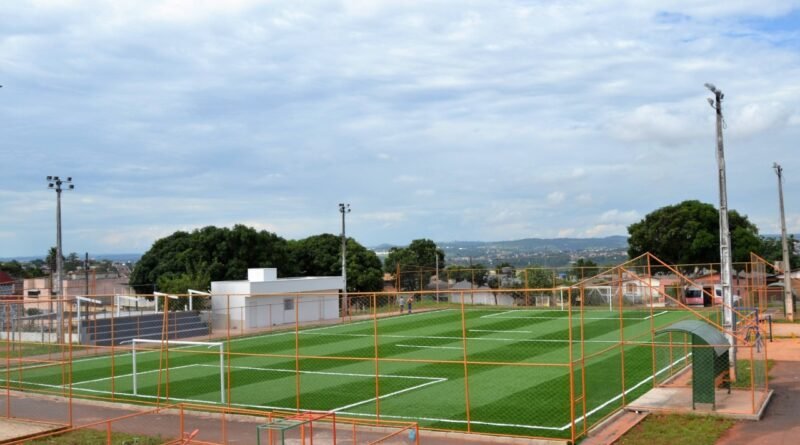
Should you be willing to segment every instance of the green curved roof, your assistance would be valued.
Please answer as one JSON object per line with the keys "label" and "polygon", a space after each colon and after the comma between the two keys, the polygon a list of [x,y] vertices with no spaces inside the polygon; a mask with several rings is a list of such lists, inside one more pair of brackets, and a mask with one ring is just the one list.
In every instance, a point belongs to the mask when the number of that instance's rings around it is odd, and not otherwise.
{"label": "green curved roof", "polygon": [[668,332],[682,332],[691,334],[707,345],[713,345],[716,355],[720,356],[729,349],[729,343],[726,337],[714,326],[706,322],[698,320],[683,320],[670,325],[657,331],[656,334],[660,334]]}

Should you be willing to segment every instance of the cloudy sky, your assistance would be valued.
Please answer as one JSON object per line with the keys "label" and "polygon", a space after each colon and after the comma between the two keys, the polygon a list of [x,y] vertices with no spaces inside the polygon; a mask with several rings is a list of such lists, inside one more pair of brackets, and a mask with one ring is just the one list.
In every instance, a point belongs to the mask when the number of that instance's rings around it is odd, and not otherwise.
{"label": "cloudy sky", "polygon": [[0,2],[0,257],[42,254],[55,243],[55,192],[46,189],[45,175],[73,176],[76,190],[63,195],[64,250],[95,253],[142,252],[172,231],[242,223],[292,239],[340,230],[339,202],[351,203],[347,233],[363,244],[406,243],[421,236],[439,241],[625,235],[627,226],[655,209],[691,198],[718,204],[713,110],[709,107],[704,82],[713,82],[724,92],[725,134],[729,206],[749,216],[765,234],[780,232],[774,161],[784,166],[788,229],[800,232],[800,0],[675,1],[377,1],[121,0],[109,1],[17,0]]}

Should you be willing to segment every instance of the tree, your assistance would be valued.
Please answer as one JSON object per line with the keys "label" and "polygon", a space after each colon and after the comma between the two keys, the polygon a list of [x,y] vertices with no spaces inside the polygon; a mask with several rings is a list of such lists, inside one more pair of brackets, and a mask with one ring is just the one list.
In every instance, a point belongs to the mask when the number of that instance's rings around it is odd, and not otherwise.
{"label": "tree", "polygon": [[77,270],[82,264],[82,262],[80,258],[76,252],[71,252],[64,260],[64,272],[73,272]]}
{"label": "tree", "polygon": [[599,272],[598,266],[595,262],[582,258],[580,258],[574,262],[570,271],[570,275],[575,279],[579,281],[597,275]]}
{"label": "tree", "polygon": [[471,266],[466,266],[454,265],[448,266],[445,270],[447,278],[456,281],[469,281],[476,287],[488,284],[491,286],[489,279],[488,269],[483,264],[479,263]]}
{"label": "tree", "polygon": [[139,293],[152,293],[154,285],[158,285],[160,276],[172,277],[166,279],[170,280],[203,277],[201,288],[207,288],[211,281],[246,279],[248,267],[276,267],[280,276],[291,276],[297,273],[291,258],[287,241],[271,232],[259,231],[243,225],[236,225],[232,229],[209,226],[189,233],[180,231],[156,241],[137,263],[131,275],[130,283]]}
{"label": "tree", "polygon": [[539,268],[526,270],[526,282],[525,284],[527,288],[544,289],[549,289],[554,287],[554,276],[551,270]]}
{"label": "tree", "polygon": [[437,255],[440,268],[444,263],[445,253],[438,248],[433,240],[425,239],[415,239],[405,248],[395,247],[391,248],[384,262],[384,269],[387,273],[396,274],[400,270],[400,284],[401,290],[420,290],[420,280],[423,287],[430,281],[430,277],[434,274]]}
{"label": "tree", "polygon": [[[289,242],[292,261],[301,276],[341,276],[341,237],[330,234],[320,234],[300,240]],[[381,262],[377,255],[372,251],[367,249],[352,238],[347,238],[347,287],[349,292],[374,292],[381,291],[383,287],[383,280]]]}
{"label": "tree", "polygon": [[[642,220],[629,226],[628,253],[630,259],[649,252],[669,264],[720,263],[719,240],[719,212],[714,206],[694,200],[688,200],[675,205],[663,207],[650,213]],[[747,218],[734,210],[729,210],[729,218],[733,263],[749,261],[749,250],[759,246],[758,229]]]}
{"label": "tree", "polygon": [[[761,243],[760,250],[756,251],[761,257],[768,261],[774,262],[783,260],[782,253],[782,241],[780,237],[761,237]],[[793,269],[800,268],[800,255],[798,255],[798,240],[792,235],[788,235],[788,244],[791,268]]]}

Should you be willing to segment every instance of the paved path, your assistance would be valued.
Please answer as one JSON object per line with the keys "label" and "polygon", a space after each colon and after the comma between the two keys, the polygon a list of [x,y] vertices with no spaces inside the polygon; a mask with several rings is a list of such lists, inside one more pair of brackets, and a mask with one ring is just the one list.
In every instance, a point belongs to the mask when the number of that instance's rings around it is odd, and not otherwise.
{"label": "paved path", "polygon": [[[184,417],[184,431],[200,430],[196,440],[233,445],[256,444],[256,426],[265,423],[265,419],[252,416],[228,416],[224,428],[218,415],[198,413],[188,414]],[[11,402],[13,417],[33,419],[65,424],[67,415],[67,402],[62,398],[32,394],[15,393]],[[130,418],[114,423],[112,427],[114,431],[153,436],[159,436],[163,439],[176,438],[181,424],[178,414],[172,410]],[[110,402],[73,399],[73,424],[77,426],[130,415],[147,408]],[[420,441],[422,445],[500,444],[528,445],[560,445],[565,441],[544,441],[493,436],[470,435],[420,431]],[[337,426],[337,443],[345,445],[356,443],[368,443],[379,439],[389,434],[385,429],[381,432],[359,427],[356,440],[354,440],[349,426]],[[315,428],[315,443],[329,444],[333,442],[330,428],[323,424]],[[411,445],[415,442],[405,433],[381,442],[388,445]],[[1,393],[0,406],[6,406],[6,393]],[[286,444],[301,444],[299,440],[291,439]],[[97,425],[95,429],[103,430],[105,425]]]}
{"label": "paved path", "polygon": [[795,445],[800,443],[800,339],[779,339],[768,345],[768,357],[776,362],[770,374],[770,387],[775,391],[772,398],[761,421],[743,421],[733,427],[718,441],[716,445]]}

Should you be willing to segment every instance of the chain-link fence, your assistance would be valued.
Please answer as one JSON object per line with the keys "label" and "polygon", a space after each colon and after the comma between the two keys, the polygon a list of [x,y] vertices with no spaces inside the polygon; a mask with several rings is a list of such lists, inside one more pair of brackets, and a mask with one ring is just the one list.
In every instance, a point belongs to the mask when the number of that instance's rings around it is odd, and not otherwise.
{"label": "chain-link fence", "polygon": [[[707,390],[722,407],[729,394],[748,397],[752,403],[741,410],[757,410],[767,393],[767,363],[762,324],[767,272],[755,259],[736,291],[741,300],[729,307],[717,297],[715,284],[707,277],[712,268],[674,267],[647,254],[616,267],[599,269],[591,276],[528,269],[515,271],[507,289],[431,277],[415,290],[341,294],[338,290],[305,292],[290,291],[268,294],[230,293],[178,295],[91,296],[67,302],[60,322],[47,303],[17,302],[3,304],[4,384],[7,391],[22,390],[58,395],[152,404],[191,403],[245,410],[331,413],[341,420],[416,422],[426,429],[574,440],[622,407],[629,406],[651,390],[696,391],[695,382],[711,379]],[[729,328],[722,325],[726,310],[738,321]],[[708,339],[690,330],[690,326],[704,326]],[[730,360],[726,373],[720,357]]]}

